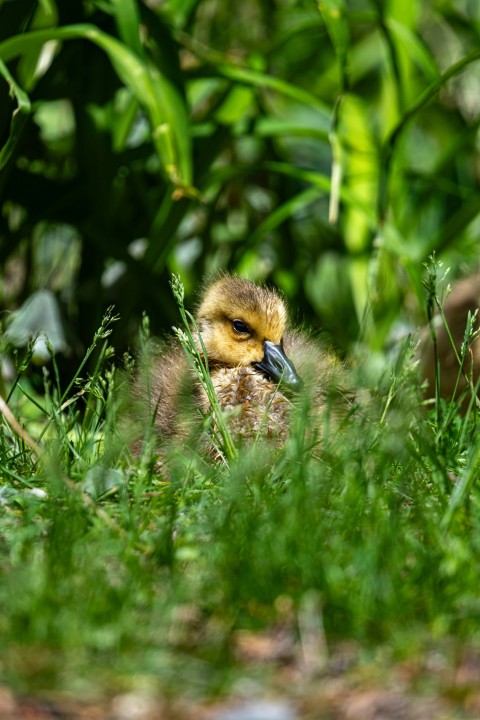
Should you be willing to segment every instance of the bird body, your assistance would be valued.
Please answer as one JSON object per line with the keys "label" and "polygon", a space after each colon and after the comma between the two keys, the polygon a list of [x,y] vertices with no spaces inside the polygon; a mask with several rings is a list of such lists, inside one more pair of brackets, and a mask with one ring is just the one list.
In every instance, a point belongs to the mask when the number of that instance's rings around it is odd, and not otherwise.
{"label": "bird body", "polygon": [[[340,367],[338,362],[305,333],[289,329],[286,304],[278,292],[231,275],[223,275],[205,287],[194,317],[203,341],[197,347],[202,353],[205,348],[212,384],[234,440],[238,442],[263,438],[281,444],[287,437],[291,411],[299,390],[303,387],[311,394],[316,411],[320,412],[325,406],[330,385],[338,380]],[[172,343],[163,350],[155,353],[139,393],[143,400],[148,396],[148,405],[154,416],[154,429],[161,441],[169,438],[186,439],[201,416],[208,416],[211,411],[210,401],[179,343]]]}

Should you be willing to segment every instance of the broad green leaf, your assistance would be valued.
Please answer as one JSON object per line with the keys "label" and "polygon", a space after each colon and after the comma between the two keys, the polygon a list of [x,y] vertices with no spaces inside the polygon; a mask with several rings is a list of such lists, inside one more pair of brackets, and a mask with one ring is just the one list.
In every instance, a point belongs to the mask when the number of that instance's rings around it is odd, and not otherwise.
{"label": "broad green leaf", "polygon": [[298,212],[317,200],[321,193],[319,187],[310,187],[294,196],[278,207],[262,222],[250,236],[247,243],[248,246],[254,246],[268,233],[293,216]]}
{"label": "broad green leaf", "polygon": [[418,90],[413,69],[415,60],[412,54],[412,46],[406,42],[404,38],[399,38],[391,31],[396,23],[414,34],[419,24],[421,2],[417,0],[389,0],[388,4],[384,2],[382,15],[385,34],[388,38],[388,42],[394,50],[392,58],[397,65],[396,71],[397,77],[401,84],[399,88],[403,102],[401,109],[405,108],[405,102],[409,103]]}
{"label": "broad green leaf", "polygon": [[347,59],[349,47],[349,29],[345,17],[345,5],[344,0],[317,0],[319,9],[321,13],[334,48],[339,61],[342,77],[342,84],[344,88],[348,85],[346,76],[347,70]]}
{"label": "broad green leaf", "polygon": [[400,138],[408,124],[421,112],[437,93],[447,84],[449,80],[463,72],[469,65],[480,60],[480,50],[476,49],[451,66],[435,81],[425,89],[407,111],[403,113],[400,119],[388,136],[383,145],[379,167],[380,174],[379,185],[378,210],[380,222],[384,220],[388,202],[388,183],[391,165],[394,153]]}
{"label": "broad green leaf", "polygon": [[[255,166],[245,165],[232,165],[214,169],[207,178],[206,185],[211,186],[241,174],[247,174],[251,172],[264,171],[285,175],[312,186],[323,192],[329,192],[331,188],[331,182],[329,177],[322,173],[310,170],[306,170],[287,163],[272,161],[265,161]],[[342,187],[340,191],[342,202],[360,211],[371,230],[376,228],[376,217],[374,209],[370,204],[363,202],[361,198],[355,196],[348,188]]]}
{"label": "broad green leaf", "polygon": [[[369,123],[369,109],[366,103],[362,102],[360,97],[349,95],[345,98],[342,108],[338,131],[338,136],[342,149],[342,168],[344,172],[343,184],[350,193],[362,203],[374,209],[376,200],[378,155],[375,143]],[[355,254],[367,250],[371,237],[371,226],[367,216],[356,207],[349,203],[345,209],[345,217],[343,221],[343,230],[347,247]]]}
{"label": "broad green leaf", "polygon": [[390,144],[394,144],[397,140],[400,134],[406,126],[448,82],[449,80],[463,72],[469,65],[480,60],[480,49],[476,49],[448,68],[438,79],[433,82],[420,94],[418,98],[403,115],[398,124],[391,133]]}
{"label": "broad green leaf", "polygon": [[268,88],[308,106],[319,110],[326,120],[330,120],[331,110],[326,104],[322,102],[312,93],[281,79],[256,70],[222,63],[216,66],[216,68],[220,75],[234,81],[255,87]]}
{"label": "broad green leaf", "polygon": [[118,468],[106,467],[102,465],[95,465],[88,470],[82,483],[83,490],[95,499],[97,499],[108,494],[114,493],[124,486],[126,481],[124,472]]}
{"label": "broad green leaf", "polygon": [[177,134],[179,129],[184,132],[187,124],[185,120],[186,112],[183,101],[175,87],[148,61],[140,62],[132,52],[113,38],[94,28],[89,28],[84,35],[105,50],[122,81],[131,88],[137,98],[147,109],[152,126],[152,135],[167,175],[174,184],[189,186],[192,178],[191,157],[186,151],[187,143],[185,136]]}
{"label": "broad green leaf", "polygon": [[164,4],[164,12],[169,16],[176,27],[183,28],[198,4],[200,0],[166,0]]}
{"label": "broad green leaf", "polygon": [[37,291],[27,298],[23,305],[10,315],[8,327],[5,332],[5,337],[16,347],[26,346],[31,339],[35,337],[34,356],[39,362],[47,362],[50,357],[49,345],[53,352],[65,352],[68,348],[67,342],[62,322],[58,301],[54,293],[50,290],[43,289]]}
{"label": "broad green leaf", "polygon": [[164,77],[150,61],[141,61],[131,50],[114,38],[101,31],[94,26],[85,24],[23,34],[15,36],[0,44],[0,58],[6,62],[44,44],[50,40],[88,39],[106,52],[119,77],[132,91],[147,112],[152,126],[152,137],[163,166],[165,173],[172,183],[180,188],[182,192],[196,193],[191,186],[192,174],[190,140],[188,130],[189,126],[186,108],[179,92],[168,79]]}
{"label": "broad green leaf", "polygon": [[216,120],[222,124],[229,125],[233,125],[244,117],[252,114],[252,110],[255,106],[255,101],[254,92],[251,88],[243,86],[234,86],[228,94],[226,98],[218,110],[215,114]]}
{"label": "broad green leaf", "polygon": [[[19,81],[28,93],[34,87],[39,78],[45,74],[50,66],[54,56],[56,43],[52,42],[40,48],[35,48],[32,52],[24,54],[19,60],[17,73]],[[30,30],[39,30],[56,26],[58,19],[58,14],[56,6],[49,0],[44,2],[40,2],[33,18],[29,26]]]}
{"label": "broad green leaf", "polygon": [[328,141],[328,132],[318,127],[297,121],[268,115],[264,115],[259,117],[255,125],[254,134],[260,137],[310,137],[324,141]]}
{"label": "broad green leaf", "polygon": [[120,38],[127,46],[141,58],[145,57],[144,50],[140,38],[140,18],[138,10],[138,6],[135,0],[111,0],[114,11],[115,20]]}
{"label": "broad green leaf", "polygon": [[132,130],[132,127],[137,117],[140,105],[138,99],[126,88],[122,88],[115,98],[112,126],[112,141],[115,152],[121,152],[125,147],[128,139]]}
{"label": "broad green leaf", "polygon": [[45,16],[57,16],[57,8],[55,4],[54,0],[39,0],[39,5],[42,9]]}
{"label": "broad green leaf", "polygon": [[426,47],[422,42],[419,37],[406,26],[393,19],[388,19],[386,24],[398,41],[404,48],[417,66],[422,71],[429,82],[436,82],[440,76],[434,60]]}
{"label": "broad green leaf", "polygon": [[34,121],[40,128],[42,139],[46,144],[58,142],[58,140],[64,137],[73,135],[75,131],[75,118],[71,103],[67,100],[62,99],[41,103],[39,104],[34,112]]}
{"label": "broad green leaf", "polygon": [[12,155],[16,145],[20,137],[27,118],[31,110],[31,104],[28,96],[16,82],[4,63],[0,59],[0,74],[6,81],[10,88],[10,94],[17,100],[17,109],[13,112],[10,125],[10,130],[8,138],[2,148],[0,148],[0,170],[5,166]]}
{"label": "broad green leaf", "polygon": [[332,153],[331,191],[329,209],[329,221],[334,224],[338,219],[340,195],[344,170],[342,144],[339,137],[338,128],[344,95],[349,85],[347,62],[349,46],[349,29],[344,17],[345,9],[344,0],[318,0],[318,6],[324,20],[340,66],[340,86],[332,117],[332,129],[330,137]]}

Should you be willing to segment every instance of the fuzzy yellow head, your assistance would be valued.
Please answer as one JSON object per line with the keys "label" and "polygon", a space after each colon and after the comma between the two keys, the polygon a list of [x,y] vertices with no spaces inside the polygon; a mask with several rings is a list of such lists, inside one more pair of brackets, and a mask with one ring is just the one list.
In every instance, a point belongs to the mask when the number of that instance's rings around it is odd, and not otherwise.
{"label": "fuzzy yellow head", "polygon": [[260,287],[244,279],[224,275],[207,287],[197,312],[197,320],[207,352],[209,361],[231,367],[251,365],[262,361],[264,356],[265,340],[280,346],[286,329],[287,319],[287,312],[285,304],[281,297],[272,290]]}

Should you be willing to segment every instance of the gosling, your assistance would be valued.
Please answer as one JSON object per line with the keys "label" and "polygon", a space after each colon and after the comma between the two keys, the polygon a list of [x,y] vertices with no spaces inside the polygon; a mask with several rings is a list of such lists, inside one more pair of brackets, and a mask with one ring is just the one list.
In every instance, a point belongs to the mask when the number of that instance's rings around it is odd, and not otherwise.
{"label": "gosling", "polygon": [[[288,435],[291,411],[300,390],[305,388],[317,414],[324,410],[329,401],[330,391],[339,394],[341,371],[339,362],[306,334],[289,328],[287,306],[278,292],[232,275],[222,275],[204,288],[195,316],[206,353],[211,379],[234,440],[240,442],[262,438],[282,444]],[[179,342],[175,341],[155,356],[147,375],[149,381],[140,383],[140,396],[153,411],[154,430],[160,441],[170,438],[184,440],[202,415],[207,417],[211,409],[207,396],[191,367]]]}

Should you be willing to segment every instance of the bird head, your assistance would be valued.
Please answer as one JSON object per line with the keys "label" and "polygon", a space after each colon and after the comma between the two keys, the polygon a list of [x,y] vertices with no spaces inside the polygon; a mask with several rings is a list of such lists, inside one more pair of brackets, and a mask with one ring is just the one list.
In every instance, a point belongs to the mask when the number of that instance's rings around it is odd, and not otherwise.
{"label": "bird head", "polygon": [[287,324],[287,311],[284,301],[278,293],[237,277],[223,276],[207,286],[197,311],[196,317],[210,363],[217,364],[228,367],[251,366],[274,382],[280,382],[293,390],[299,390],[302,383],[291,360],[286,356],[283,346],[283,339]]}

